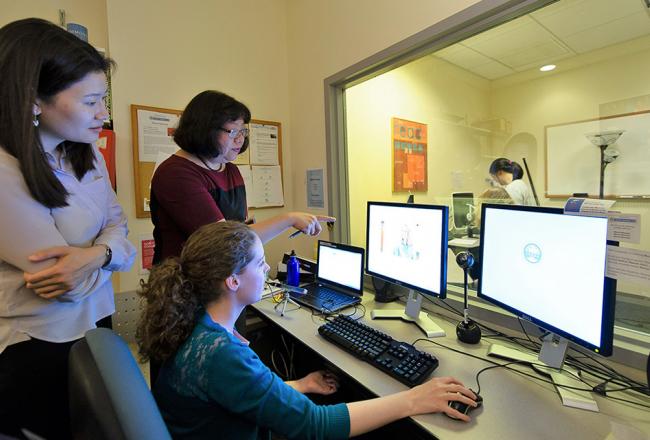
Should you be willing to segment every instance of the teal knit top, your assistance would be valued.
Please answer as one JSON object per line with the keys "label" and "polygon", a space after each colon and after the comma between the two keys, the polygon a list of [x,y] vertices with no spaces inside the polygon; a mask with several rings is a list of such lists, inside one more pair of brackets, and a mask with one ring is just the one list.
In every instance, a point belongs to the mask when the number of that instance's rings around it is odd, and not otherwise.
{"label": "teal knit top", "polygon": [[262,363],[258,356],[244,343],[231,334],[205,314],[199,321],[188,340],[182,345],[174,357],[165,363],[153,390],[156,400],[170,432],[175,439],[269,439],[271,431],[291,439],[325,439],[348,438],[350,431],[349,413],[345,404],[326,406],[316,405],[305,396],[284,383],[281,379]]}

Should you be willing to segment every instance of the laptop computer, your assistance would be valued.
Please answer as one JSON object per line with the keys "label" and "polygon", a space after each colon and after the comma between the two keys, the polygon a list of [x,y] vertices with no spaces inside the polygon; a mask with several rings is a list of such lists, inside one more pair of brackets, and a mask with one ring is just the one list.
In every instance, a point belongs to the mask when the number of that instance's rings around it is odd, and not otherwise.
{"label": "laptop computer", "polygon": [[363,270],[365,250],[363,248],[318,240],[318,247],[316,281],[301,287],[306,289],[307,293],[303,295],[290,293],[291,298],[300,304],[323,313],[333,313],[350,306],[360,303],[363,292]]}

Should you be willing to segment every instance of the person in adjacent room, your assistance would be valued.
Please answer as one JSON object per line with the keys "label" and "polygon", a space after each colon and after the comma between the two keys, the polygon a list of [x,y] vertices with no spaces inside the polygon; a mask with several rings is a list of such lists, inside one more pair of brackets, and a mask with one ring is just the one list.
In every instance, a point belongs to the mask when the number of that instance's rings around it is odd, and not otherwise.
{"label": "person in adjacent room", "polygon": [[0,29],[0,186],[0,313],[0,433],[22,438],[21,429],[49,439],[70,438],[67,391],[68,353],[71,345],[101,320],[110,316],[115,308],[111,277],[112,271],[129,270],[135,256],[135,249],[127,239],[126,219],[112,189],[103,158],[94,145],[108,115],[104,100],[107,93],[106,74],[113,65],[89,44],[50,22],[33,18],[9,23]]}
{"label": "person in adjacent room", "polygon": [[424,413],[442,412],[465,421],[471,419],[447,405],[449,401],[459,401],[475,407],[476,395],[452,377],[436,378],[406,391],[366,401],[326,406],[316,405],[302,393],[328,394],[336,391],[337,383],[322,373],[314,373],[292,383],[286,383],[265,366],[234,328],[235,320],[245,306],[260,301],[269,265],[265,261],[262,242],[252,229],[242,223],[229,221],[208,224],[200,228],[187,240],[180,257],[171,257],[152,269],[148,282],[144,284],[141,293],[147,302],[136,333],[142,360],[156,359],[165,363],[152,391],[173,438],[217,438],[248,439],[269,438],[272,432],[291,438],[345,438],[369,431],[401,418]]}
{"label": "person in adjacent room", "polygon": [[495,204],[514,204],[514,201],[504,187],[494,187],[487,189],[480,194],[477,199],[476,214],[474,224],[475,227],[480,227],[481,223],[481,216],[482,206],[484,203]]}
{"label": "person in adjacent room", "polygon": [[523,181],[524,173],[523,169],[518,163],[505,158],[497,158],[490,164],[489,172],[493,179],[505,189],[513,201],[517,205],[522,205],[535,206],[536,204],[534,196],[527,184]]}

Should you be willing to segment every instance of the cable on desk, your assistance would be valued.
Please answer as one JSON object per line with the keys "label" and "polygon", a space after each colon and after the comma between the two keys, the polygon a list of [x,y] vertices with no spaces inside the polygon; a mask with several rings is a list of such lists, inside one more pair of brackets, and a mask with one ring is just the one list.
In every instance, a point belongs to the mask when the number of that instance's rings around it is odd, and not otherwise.
{"label": "cable on desk", "polygon": [[[413,343],[414,346],[417,342],[424,341],[429,342],[446,349],[467,356],[498,366],[539,381],[572,390],[590,392],[594,391],[590,388],[583,388],[566,385],[557,385],[552,381],[542,378],[537,375],[530,374],[510,367],[509,365],[515,363],[522,363],[521,361],[502,364],[491,359],[478,356],[453,348],[432,340],[424,338],[418,338]],[[525,362],[526,365],[534,365],[546,367],[546,365],[533,363],[529,362]],[[570,374],[572,373],[568,372],[566,373]]]}
{"label": "cable on desk", "polygon": [[[585,354],[572,347],[568,347],[579,354],[584,358],[599,365],[594,365],[583,361],[574,355],[567,355],[566,364],[579,370],[577,376],[571,372],[565,370],[565,373],[572,375],[578,380],[589,386],[592,386],[582,378],[583,373],[588,374],[605,382],[595,386],[590,390],[604,396],[610,392],[616,392],[629,390],[638,392],[646,395],[650,395],[650,384],[644,384],[628,377],[620,373],[613,368],[605,364],[594,357]],[[498,338],[503,338],[527,350],[534,351],[539,351],[540,344],[534,341],[527,332],[520,317],[516,317],[526,339],[506,335],[482,323],[476,322],[482,328],[494,334],[490,335],[483,335],[487,338],[493,337]],[[423,295],[425,299],[434,305],[444,308],[459,316],[463,316],[463,314],[445,301],[441,299],[433,299]],[[606,383],[611,382],[621,387],[616,389],[606,390]],[[442,315],[443,318],[450,320],[447,316]]]}
{"label": "cable on desk", "polygon": [[[412,345],[422,341],[431,343],[445,349],[492,364],[493,368],[501,367],[518,374],[525,376],[534,380],[570,390],[588,392],[597,392],[593,389],[596,387],[584,388],[557,384],[550,380],[545,379],[536,374],[532,374],[509,367],[513,364],[524,364],[534,366],[541,366],[546,367],[546,365],[527,362],[517,361],[501,364],[491,359],[475,355],[447,346],[436,341],[424,338],[419,338],[414,341]],[[639,406],[646,408],[650,408],[650,405],[629,400],[613,397],[608,395],[604,395],[603,398],[616,400]],[[575,377],[575,375],[568,371],[563,371],[566,373]],[[477,386],[481,384],[478,383],[478,372],[477,375]],[[617,391],[625,391],[622,389],[618,389]]]}
{"label": "cable on desk", "polygon": [[493,365],[486,367],[482,369],[476,374],[475,379],[475,380],[477,384],[477,389],[476,394],[480,394],[481,387],[479,379],[480,374],[488,370],[507,366],[513,364],[520,364],[524,362],[522,361],[513,361],[505,364]]}
{"label": "cable on desk", "polygon": [[[606,382],[596,385],[592,390],[601,395],[605,396],[607,392],[615,392],[629,390],[640,392],[644,394],[649,394],[647,385],[627,377],[616,371],[616,370],[600,361],[596,358],[585,354],[572,347],[568,348],[579,353],[581,357],[589,360],[599,365],[601,367],[584,362],[574,355],[568,355],[565,363],[577,369],[579,374],[579,380],[586,384],[588,384],[582,377],[583,372]],[[517,317],[520,326],[527,339],[533,346],[534,351],[539,350],[539,345],[531,339],[525,328],[521,319]],[[617,389],[607,390],[605,385],[609,382],[612,382],[623,387]],[[506,337],[510,340],[528,349],[532,349],[523,344],[515,338]]]}
{"label": "cable on desk", "polygon": [[[584,383],[586,383],[580,375],[583,372],[589,374],[602,380],[608,382],[610,381],[623,387],[615,390],[605,390],[599,394],[610,392],[614,392],[626,390],[631,390],[650,395],[650,384],[644,384],[621,374],[611,367],[603,363],[594,357],[587,355],[578,351],[572,347],[568,348],[579,353],[585,358],[601,366],[601,369],[596,366],[582,361],[572,355],[568,355],[566,364],[577,369],[579,373],[578,379]],[[501,337],[528,350],[535,351],[539,350],[540,344],[536,343],[530,336],[526,330],[520,317],[517,317],[518,322],[531,347],[524,343],[522,338],[515,337],[506,335],[482,323],[476,322],[479,326],[495,334],[483,336],[487,338],[492,337]],[[424,298],[434,305],[442,307],[460,316],[464,316],[461,312],[449,304],[444,300],[438,299],[439,302],[434,301],[433,299],[423,295]]]}

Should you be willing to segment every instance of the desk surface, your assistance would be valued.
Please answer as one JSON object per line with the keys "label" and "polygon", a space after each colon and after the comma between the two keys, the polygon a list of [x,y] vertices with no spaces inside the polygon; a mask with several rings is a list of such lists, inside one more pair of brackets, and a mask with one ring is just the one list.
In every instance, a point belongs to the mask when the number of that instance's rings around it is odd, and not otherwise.
{"label": "desk surface", "polygon": [[[563,407],[553,385],[534,380],[502,368],[497,368],[481,373],[480,380],[484,406],[471,412],[472,419],[470,423],[455,421],[442,414],[431,414],[412,417],[415,422],[440,439],[568,439],[629,439],[650,438],[650,411],[634,405],[618,403],[595,396],[601,413]],[[266,299],[252,306],[270,320],[343,371],[378,397],[404,390],[406,387],[379,370],[345,352],[319,336],[317,329],[324,322],[305,308],[297,310],[290,304],[283,318],[274,310],[272,300]],[[438,358],[441,363],[432,376],[453,376],[472,389],[478,388],[475,379],[477,371],[491,364],[440,347],[425,341],[415,344],[419,349],[430,352]],[[374,304],[372,293],[365,293],[363,303],[366,309],[363,322],[390,335],[395,339],[410,343],[424,336],[415,325],[396,320],[370,320],[371,309],[391,309],[403,307],[402,303]],[[480,344],[473,346],[458,342],[455,335],[455,324],[446,318],[431,315],[447,333],[447,337],[434,339],[440,343],[484,358],[490,341],[483,338]],[[620,437],[608,436],[612,431],[631,430],[636,436]],[[616,392],[616,397],[630,399],[632,395]],[[517,367],[528,373],[534,374],[529,367]],[[360,309],[355,316],[362,315]],[[644,401],[650,405],[650,398]],[[352,309],[343,311],[351,313]]]}

